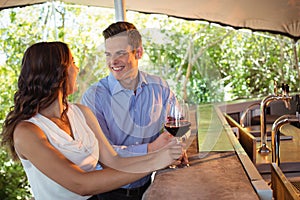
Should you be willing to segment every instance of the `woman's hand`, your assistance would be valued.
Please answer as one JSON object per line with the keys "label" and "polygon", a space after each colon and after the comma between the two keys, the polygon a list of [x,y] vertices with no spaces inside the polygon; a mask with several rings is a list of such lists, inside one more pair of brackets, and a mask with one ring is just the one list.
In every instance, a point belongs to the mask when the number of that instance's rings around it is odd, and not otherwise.
{"label": "woman's hand", "polygon": [[158,138],[152,142],[148,144],[148,153],[156,151],[164,147],[172,140],[173,136],[167,132],[164,132],[160,134]]}
{"label": "woman's hand", "polygon": [[184,154],[183,147],[185,145],[180,142],[178,142],[176,138],[172,138],[168,144],[166,146],[159,150],[154,153],[157,154],[155,157],[153,165],[156,169],[156,170],[159,169],[164,168],[172,164],[180,164],[181,161],[179,160],[182,156]]}

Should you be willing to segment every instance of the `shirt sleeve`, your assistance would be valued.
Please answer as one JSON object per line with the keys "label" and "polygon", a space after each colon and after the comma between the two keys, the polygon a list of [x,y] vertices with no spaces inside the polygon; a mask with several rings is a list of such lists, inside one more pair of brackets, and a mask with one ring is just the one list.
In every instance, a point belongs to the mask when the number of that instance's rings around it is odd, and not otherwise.
{"label": "shirt sleeve", "polygon": [[122,157],[140,156],[143,155],[147,154],[148,144],[136,144],[138,145],[123,146],[125,145],[120,146],[116,145],[112,145],[116,152]]}
{"label": "shirt sleeve", "polygon": [[92,85],[83,95],[81,99],[81,102],[80,103],[84,105],[89,107],[96,116],[95,101],[96,103],[95,99],[96,89],[96,85]]}
{"label": "shirt sleeve", "polygon": [[[126,146],[124,145],[117,145],[115,144],[107,137],[108,140],[118,154],[122,157],[138,156],[147,154],[148,144],[139,144]],[[110,135],[109,130],[106,123],[106,120],[102,113],[97,112],[97,118],[99,123],[102,130],[105,135]]]}
{"label": "shirt sleeve", "polygon": [[[99,101],[95,101],[96,91],[96,85],[92,85],[83,95],[81,99],[81,103],[89,107],[95,115],[101,128],[103,132],[106,136],[109,135],[109,131],[107,126],[106,119],[103,115],[101,111],[96,111],[96,102],[101,102]],[[139,144],[127,146],[123,145],[116,145],[107,137],[108,140],[118,154],[122,157],[139,156],[144,155],[148,153],[148,144]]]}

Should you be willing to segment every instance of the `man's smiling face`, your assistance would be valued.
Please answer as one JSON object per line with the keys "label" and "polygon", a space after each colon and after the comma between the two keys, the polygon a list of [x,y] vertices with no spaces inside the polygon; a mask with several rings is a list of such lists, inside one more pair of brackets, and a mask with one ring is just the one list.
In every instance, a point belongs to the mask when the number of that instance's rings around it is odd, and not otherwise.
{"label": "man's smiling face", "polygon": [[105,42],[105,47],[106,51],[105,52],[107,65],[110,71],[114,76],[114,77],[122,83],[122,81],[134,80],[137,76],[138,72],[138,58],[136,55],[136,50],[133,50],[131,46],[128,43],[128,36],[113,36],[115,37],[108,38]]}

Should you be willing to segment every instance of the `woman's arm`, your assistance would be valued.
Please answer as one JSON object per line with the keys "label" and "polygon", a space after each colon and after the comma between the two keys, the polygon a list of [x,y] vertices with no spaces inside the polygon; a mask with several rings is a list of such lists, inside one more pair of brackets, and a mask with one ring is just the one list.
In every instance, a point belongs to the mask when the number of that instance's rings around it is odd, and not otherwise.
{"label": "woman's arm", "polygon": [[109,143],[102,131],[100,127],[96,118],[92,112],[88,107],[82,105],[78,105],[82,111],[86,119],[86,121],[89,126],[94,132],[99,143],[100,159],[99,157],[100,162],[109,167],[117,170],[132,173],[148,173],[156,170],[165,167],[173,162],[177,159],[182,155],[182,146],[176,143],[175,139],[170,140],[170,142],[163,148],[158,151],[151,152],[146,155],[142,156],[129,157],[125,158],[118,156],[111,145]]}
{"label": "woman's arm", "polygon": [[14,134],[14,143],[16,150],[21,158],[30,160],[32,164],[48,177],[69,190],[81,195],[88,195],[101,193],[115,189],[139,179],[149,173],[137,173],[133,174],[122,172],[108,168],[104,170],[90,172],[86,172],[82,170],[76,165],[67,159],[56,149],[49,143],[45,135],[41,129],[35,125],[29,122],[21,122],[16,128]]}
{"label": "woman's arm", "polygon": [[[32,164],[48,177],[69,190],[81,195],[89,195],[101,193],[109,191],[138,180],[148,174],[148,172],[142,173],[128,173],[109,168],[102,170],[87,172],[83,171],[76,165],[67,159],[56,149],[50,144],[42,130],[35,125],[29,122],[22,122],[16,126],[14,133],[14,145],[18,153],[21,158],[30,160]],[[107,148],[103,147],[100,149],[104,149],[105,153],[109,153],[114,156],[114,160],[119,157],[114,154],[114,153],[109,144]],[[100,144],[104,146],[105,142]]]}

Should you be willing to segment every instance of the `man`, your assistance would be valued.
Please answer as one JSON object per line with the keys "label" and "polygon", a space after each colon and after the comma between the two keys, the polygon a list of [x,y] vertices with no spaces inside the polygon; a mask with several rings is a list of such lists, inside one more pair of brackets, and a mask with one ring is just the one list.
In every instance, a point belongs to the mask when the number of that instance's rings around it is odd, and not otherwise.
{"label": "man", "polygon": [[[118,22],[112,24],[102,32],[105,39],[105,50],[107,65],[110,71],[109,75],[90,87],[83,96],[82,103],[90,107],[96,116],[103,131],[120,156],[132,156],[150,153],[163,147],[171,137],[167,132],[161,133],[165,117],[165,110],[170,100],[175,98],[168,85],[167,82],[156,76],[150,75],[138,69],[138,60],[143,56],[143,51],[141,35],[133,24],[126,22]],[[100,195],[100,199],[126,199],[134,200],[141,199],[144,192],[151,183],[151,177],[149,175],[134,183],[127,185],[122,188]]]}

